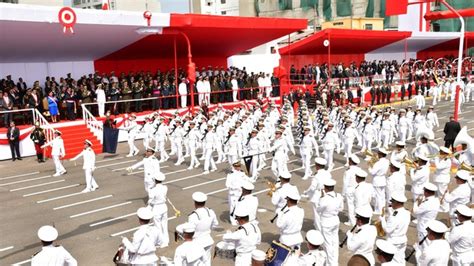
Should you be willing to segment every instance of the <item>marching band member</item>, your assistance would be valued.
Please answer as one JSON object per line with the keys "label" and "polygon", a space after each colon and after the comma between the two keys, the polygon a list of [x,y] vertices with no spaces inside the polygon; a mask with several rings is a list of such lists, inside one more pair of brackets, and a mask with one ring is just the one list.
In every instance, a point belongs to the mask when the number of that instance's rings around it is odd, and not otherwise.
{"label": "marching band member", "polygon": [[286,202],[286,196],[289,190],[294,186],[290,184],[291,175],[289,172],[285,172],[281,174],[279,178],[280,180],[280,186],[273,193],[271,197],[271,201],[274,206],[275,206],[277,211],[285,206]]}
{"label": "marching band member", "polygon": [[[249,213],[249,221],[251,222],[256,221],[256,218],[258,206],[259,202],[257,197],[251,194],[255,187],[252,183],[247,181],[243,181],[242,188],[242,193],[238,200],[235,203],[234,208],[232,211],[231,216],[235,217],[235,210],[238,208],[243,207],[248,209]],[[233,216],[232,213],[234,214]]]}
{"label": "marching band member", "polygon": [[352,120],[346,118],[345,122],[345,126],[341,133],[342,135],[342,141],[344,148],[344,156],[346,159],[346,164],[344,165],[348,166],[348,162],[350,157],[352,154],[352,148],[355,140],[357,136],[357,132],[355,128],[352,125]]}
{"label": "marching band member", "polygon": [[[267,128],[264,127],[264,124],[259,122],[258,125],[258,130],[259,130],[257,134],[258,139],[261,141],[261,149],[262,151],[266,151],[269,149],[270,145],[270,135],[271,135]],[[259,155],[259,162],[258,169],[261,170],[266,166],[266,162],[265,164],[266,158],[265,153],[263,153]]]}
{"label": "marching band member", "polygon": [[370,225],[370,220],[372,216],[372,210],[369,205],[361,208],[356,209],[356,227],[354,227],[354,231],[349,231],[346,233],[347,237],[347,246],[348,250],[355,254],[361,255],[369,261],[370,265],[374,265],[375,261],[374,257],[372,253],[374,248],[374,244],[377,236],[377,232],[375,226]]}
{"label": "marching band member", "polygon": [[452,259],[453,266],[468,266],[474,264],[474,252],[473,248],[474,244],[474,226],[471,220],[473,215],[473,210],[465,205],[458,205],[455,212],[457,219],[456,225],[452,227],[451,232],[446,233],[446,238],[450,245],[452,250],[451,261]]}
{"label": "marching band member", "polygon": [[323,184],[325,180],[332,179],[331,175],[329,171],[324,169],[328,162],[324,159],[319,157],[315,159],[315,163],[316,173],[312,178],[311,185],[304,191],[303,196],[307,196],[312,204],[314,217],[314,225],[317,230],[321,231],[320,217],[317,208],[319,201],[321,197],[323,188],[324,188]]}
{"label": "marching band member", "polygon": [[242,144],[242,142],[240,138],[236,133],[236,129],[232,127],[233,128],[229,128],[229,130],[228,134],[229,134],[224,142],[224,151],[227,155],[229,164],[232,164],[241,158],[243,153]]}
{"label": "marching band member", "polygon": [[236,202],[240,196],[242,192],[242,183],[248,179],[244,172],[241,171],[241,165],[240,161],[237,161],[232,164],[233,168],[232,172],[227,175],[226,180],[226,187],[228,190],[228,200],[229,208],[230,220],[235,226],[235,221],[232,216],[232,213],[235,207]]}
{"label": "marching band member", "polygon": [[144,181],[145,191],[149,194],[151,189],[155,186],[155,177],[159,172],[160,174],[160,165],[158,160],[154,155],[154,150],[150,148],[149,147],[146,151],[144,159],[129,167],[126,170],[130,172],[135,169],[137,169],[142,166],[143,166],[144,170]]}
{"label": "marching band member", "polygon": [[444,240],[444,235],[449,229],[441,222],[434,219],[427,224],[427,229],[426,236],[428,240],[430,240],[426,247],[421,250],[417,250],[416,256],[418,265],[448,265],[451,250],[448,241]]}
{"label": "marching band member", "polygon": [[323,135],[321,139],[322,147],[324,151],[324,155],[328,165],[328,171],[332,170],[334,166],[333,159],[333,155],[335,148],[337,153],[340,153],[340,142],[339,138],[336,133],[333,129],[334,125],[330,122],[329,124],[328,122],[328,127]]}
{"label": "marching band member", "polygon": [[58,235],[58,231],[52,226],[47,225],[43,226],[39,229],[37,234],[42,244],[42,250],[35,254],[31,259],[31,265],[34,266],[57,265],[77,266],[78,264],[76,260],[72,256],[65,248],[61,246],[53,245],[53,242],[57,239]]}
{"label": "marching band member", "polygon": [[315,154],[318,158],[319,156],[319,150],[318,145],[314,137],[311,133],[311,129],[309,126],[305,126],[303,135],[304,134],[300,142],[300,152],[303,166],[305,170],[305,173],[302,179],[306,180],[312,175],[311,166],[311,158],[313,153],[312,152],[314,148]]}
{"label": "marching band member", "polygon": [[[437,193],[437,197],[441,199],[444,194],[448,188],[448,185],[450,181],[451,176],[450,175],[452,162],[450,157],[451,151],[449,148],[444,147],[440,147],[440,155],[436,157],[432,160],[436,167],[435,171],[433,175],[433,183],[438,187]],[[446,212],[448,209],[447,203],[442,201],[441,208],[441,212]]]}
{"label": "marching band member", "polygon": [[253,180],[256,180],[258,176],[258,172],[259,156],[258,154],[262,152],[262,149],[261,140],[257,137],[258,131],[257,129],[252,129],[250,135],[247,140],[246,143],[247,156],[252,156],[251,163],[249,171]]}
{"label": "marching band member", "polygon": [[293,187],[289,188],[286,194],[286,200],[287,202],[285,206],[277,211],[276,216],[276,225],[280,231],[280,235],[279,242],[291,248],[299,247],[303,240],[301,233],[304,217],[304,210],[296,205],[301,198],[296,186],[291,186]]}
{"label": "marching band member", "polygon": [[411,216],[410,212],[404,208],[404,204],[407,200],[403,192],[397,191],[391,194],[391,202],[390,207],[388,210],[388,216],[379,216],[379,220],[383,229],[386,234],[388,242],[394,245],[396,252],[394,253],[393,262],[398,263],[398,265],[405,265],[405,252],[407,244],[407,232],[409,227]]}
{"label": "marching band member", "polygon": [[424,186],[424,194],[423,198],[418,198],[414,204],[413,209],[413,216],[415,216],[417,220],[417,224],[416,224],[418,236],[418,243],[426,236],[426,228],[430,221],[435,220],[437,216],[439,209],[440,203],[439,199],[435,197],[435,195],[437,188],[434,184],[427,182]]}
{"label": "marching band member", "polygon": [[451,224],[455,224],[456,220],[455,211],[457,206],[471,203],[470,202],[471,192],[471,188],[469,184],[471,177],[469,172],[465,170],[458,170],[455,177],[455,181],[458,186],[450,193],[447,189],[445,192],[446,194],[443,193],[442,200],[443,198],[443,203],[449,204],[449,213],[451,221]]}
{"label": "marching band member", "polygon": [[[394,256],[396,252],[396,249],[394,245],[389,242],[385,240],[380,239],[375,242],[376,248],[375,252],[378,260],[381,264],[381,266],[386,266],[401,265],[394,261]],[[402,264],[406,264],[403,261]]]}
{"label": "marching band member", "polygon": [[51,156],[52,156],[56,171],[54,175],[52,176],[59,176],[67,173],[66,169],[64,167],[61,162],[60,158],[65,156],[65,151],[63,139],[61,137],[61,132],[55,129],[54,134],[55,138],[51,141],[47,143],[40,147],[43,149],[46,147],[50,146],[52,147]]}
{"label": "marching band member", "polygon": [[439,122],[437,114],[434,111],[434,107],[432,106],[430,106],[427,111],[426,118],[426,122],[427,126],[430,130],[434,130],[432,129],[435,128],[439,127]]}
{"label": "marching band member", "polygon": [[426,127],[426,120],[425,116],[423,116],[421,112],[421,108],[417,108],[415,113],[412,124],[413,126],[413,136],[417,136],[418,130],[419,128],[423,128]]}
{"label": "marching band member", "polygon": [[406,112],[405,109],[401,109],[399,112],[398,125],[398,132],[399,140],[403,142],[407,141],[410,126],[411,122],[406,116]]}
{"label": "marching band member", "polygon": [[229,232],[223,235],[223,240],[230,242],[235,242],[235,252],[236,250],[235,265],[238,266],[242,266],[251,265],[251,261],[252,253],[261,242],[261,232],[256,222],[251,222],[249,218],[251,214],[249,209],[242,205],[240,205],[235,209],[234,214],[236,218],[237,222],[239,226],[235,232]]}
{"label": "marching band member", "polygon": [[127,142],[129,146],[130,151],[127,157],[131,157],[136,155],[139,153],[139,149],[135,146],[134,142],[139,130],[138,125],[136,121],[136,116],[133,112],[128,119],[124,124],[124,128],[119,128],[122,130],[127,131],[128,135],[128,139]]}
{"label": "marching band member", "polygon": [[388,149],[390,143],[392,138],[392,134],[398,135],[395,129],[395,126],[389,118],[390,114],[386,112],[387,113],[384,113],[380,128],[380,141],[378,147],[383,147],[384,149]]}
{"label": "marching band member", "polygon": [[217,145],[220,145],[217,135],[214,131],[213,129],[213,125],[211,124],[207,124],[207,130],[204,134],[202,138],[203,142],[204,160],[204,170],[203,174],[209,174],[209,167],[211,168],[210,171],[213,172],[217,170],[216,164],[212,155],[213,151],[217,150]]}
{"label": "marching band member", "polygon": [[184,242],[176,248],[173,261],[175,266],[204,265],[205,260],[206,252],[202,246],[198,243],[194,237],[196,229],[196,225],[192,223],[186,223],[179,226],[183,234]]}
{"label": "marching band member", "polygon": [[188,168],[186,169],[190,170],[194,168],[198,168],[200,164],[199,160],[197,158],[196,153],[199,143],[199,142],[202,137],[200,132],[198,128],[195,127],[195,123],[194,121],[190,121],[189,125],[190,127],[188,131],[185,135],[185,138],[188,140],[189,144],[188,143],[190,150],[190,164]]}
{"label": "marching band member", "polygon": [[[170,142],[172,138],[173,140],[171,144],[175,147],[175,153],[177,156],[177,161],[175,164],[176,166],[179,165],[184,162],[183,151],[183,139],[185,135],[185,131],[181,125],[182,124],[181,120],[177,119],[175,122],[175,126],[173,130],[170,133]],[[172,154],[171,152],[170,155]]]}
{"label": "marching band member", "polygon": [[368,175],[368,173],[361,169],[357,169],[355,173],[356,180],[357,184],[354,191],[354,205],[355,209],[361,208],[364,207],[370,207],[370,204],[372,200],[374,193],[375,193],[372,184],[368,183],[365,181]]}
{"label": "marching band member", "polygon": [[342,196],[344,197],[347,204],[348,215],[349,221],[343,224],[351,226],[355,225],[355,221],[354,192],[357,185],[356,178],[356,172],[360,170],[358,166],[360,159],[353,153],[349,158],[349,166],[344,173],[343,178],[343,185]]}
{"label": "marching band member", "polygon": [[323,183],[324,186],[323,195],[320,199],[317,207],[317,211],[321,220],[321,231],[324,237],[324,245],[327,255],[327,265],[338,265],[338,257],[339,249],[338,244],[339,239],[338,234],[340,221],[338,216],[339,212],[343,210],[343,200],[342,196],[334,191],[334,188],[337,182],[333,179],[326,179]]}
{"label": "marching band member", "polygon": [[390,196],[394,193],[404,193],[405,189],[406,181],[406,176],[405,171],[402,171],[402,164],[401,164],[397,161],[393,159],[393,160],[390,161],[390,174],[387,178],[386,195],[386,199],[388,203],[392,197]]}
{"label": "marching band member", "polygon": [[271,167],[271,169],[273,173],[277,178],[283,173],[288,172],[287,164],[288,158],[287,151],[288,153],[288,144],[287,140],[282,137],[282,131],[279,129],[275,131],[275,139],[272,146],[270,147],[269,151],[273,153],[273,157]]}
{"label": "marching band member", "polygon": [[166,141],[169,128],[163,121],[162,117],[159,118],[159,122],[155,127],[155,150],[160,152],[160,162],[164,162],[168,160],[169,156],[165,148]]}
{"label": "marching band member", "polygon": [[362,139],[362,150],[365,151],[367,150],[370,151],[372,150],[372,144],[375,139],[377,134],[375,126],[372,123],[372,117],[369,116],[365,118],[365,122],[363,126],[361,131]]}
{"label": "marching band member", "polygon": [[153,122],[151,118],[149,117],[145,117],[145,122],[140,131],[144,133],[143,142],[144,148],[147,149],[150,147],[151,147],[150,144],[153,138],[154,129],[153,126]]}
{"label": "marching band member", "polygon": [[385,191],[387,183],[386,182],[386,175],[390,165],[390,162],[385,158],[388,154],[388,151],[381,147],[378,151],[377,155],[379,159],[372,167],[368,169],[373,178],[372,184],[374,187],[375,195],[374,193],[375,199],[374,210],[375,214],[380,214],[383,208],[386,204],[386,191]]}
{"label": "marching band member", "polygon": [[91,147],[92,147],[92,142],[86,139],[84,142],[84,148],[82,152],[70,160],[70,161],[74,161],[78,159],[79,157],[83,157],[83,168],[85,172],[86,186],[86,188],[81,192],[85,193],[89,192],[94,191],[99,188],[93,176],[93,172],[95,168],[95,154]]}
{"label": "marching band member", "polygon": [[162,172],[157,172],[154,177],[155,182],[155,186],[149,190],[149,196],[148,205],[151,209],[153,214],[153,222],[155,226],[159,229],[160,235],[162,239],[160,246],[160,248],[168,247],[169,242],[168,227],[168,209],[166,204],[167,198],[167,194],[168,190],[167,186],[161,183],[165,180],[165,176]]}
{"label": "marching band member", "polygon": [[400,169],[401,172],[406,172],[406,170],[405,163],[403,162],[406,157],[408,154],[406,150],[405,149],[406,143],[403,141],[396,141],[395,143],[396,149],[391,152],[390,162],[391,160],[395,161],[399,163],[401,168]]}
{"label": "marching band member", "polygon": [[426,163],[430,160],[423,155],[419,155],[416,163],[417,167],[418,168],[412,169],[410,171],[410,177],[412,181],[411,187],[411,191],[413,195],[413,201],[415,201],[420,197],[423,195],[423,188],[425,184],[425,183],[429,182],[430,169],[428,164]]}
{"label": "marching band member", "polygon": [[158,259],[156,255],[156,246],[159,246],[161,244],[160,233],[157,227],[150,224],[150,220],[154,217],[152,211],[145,207],[138,208],[137,215],[139,219],[140,226],[138,230],[134,233],[132,241],[125,237],[122,238],[122,243],[125,248],[125,252],[129,252],[130,256],[129,255],[130,260],[128,263],[135,265],[139,265],[148,264],[155,265]]}
{"label": "marching band member", "polygon": [[227,135],[227,130],[224,125],[224,120],[218,118],[217,123],[216,129],[215,131],[217,136],[217,140],[216,149],[218,157],[216,161],[216,164],[218,164],[225,161],[225,155],[223,149],[223,144]]}
{"label": "marching band member", "polygon": [[312,229],[307,232],[306,235],[307,247],[308,251],[306,254],[302,255],[298,258],[298,265],[302,266],[325,265],[327,260],[327,255],[321,247],[324,242],[323,235],[319,231]]}

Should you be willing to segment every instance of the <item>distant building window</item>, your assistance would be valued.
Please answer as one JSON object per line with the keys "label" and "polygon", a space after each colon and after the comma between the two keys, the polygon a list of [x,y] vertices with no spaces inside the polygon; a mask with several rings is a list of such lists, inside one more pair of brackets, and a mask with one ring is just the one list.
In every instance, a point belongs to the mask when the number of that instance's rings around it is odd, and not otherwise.
{"label": "distant building window", "polygon": [[225,11],[221,11],[221,15],[226,15],[228,13]]}
{"label": "distant building window", "polygon": [[365,24],[365,29],[368,30],[372,30],[373,28],[373,24]]}
{"label": "distant building window", "polygon": [[226,4],[226,0],[221,0],[221,4]]}
{"label": "distant building window", "polygon": [[336,26],[343,26],[344,24],[344,22],[334,22],[333,25]]}

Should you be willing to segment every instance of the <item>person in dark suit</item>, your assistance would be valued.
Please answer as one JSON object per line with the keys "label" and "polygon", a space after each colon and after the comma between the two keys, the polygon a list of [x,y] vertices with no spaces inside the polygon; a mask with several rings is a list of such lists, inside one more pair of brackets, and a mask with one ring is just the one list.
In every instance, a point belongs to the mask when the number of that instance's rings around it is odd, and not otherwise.
{"label": "person in dark suit", "polygon": [[406,91],[405,87],[405,83],[402,83],[401,90],[401,100],[404,101],[404,99]]}
{"label": "person in dark suit", "polygon": [[14,121],[10,122],[10,128],[8,129],[7,136],[9,143],[12,156],[12,160],[15,161],[16,159],[21,160],[22,160],[20,153],[19,144],[19,140],[20,132],[18,128],[16,127]]}
{"label": "person in dark suit", "polygon": [[455,120],[453,116],[450,116],[450,121],[446,123],[443,131],[445,134],[444,140],[445,142],[445,147],[450,148],[454,148],[453,145],[454,141],[456,138],[461,129],[460,123],[456,121]]}
{"label": "person in dark suit", "polygon": [[409,83],[408,88],[407,86],[408,98],[410,101],[413,93],[413,90],[412,83]]}
{"label": "person in dark suit", "polygon": [[376,92],[374,86],[375,85],[373,85],[370,90],[371,101],[371,105],[373,106],[375,102],[376,96]]}

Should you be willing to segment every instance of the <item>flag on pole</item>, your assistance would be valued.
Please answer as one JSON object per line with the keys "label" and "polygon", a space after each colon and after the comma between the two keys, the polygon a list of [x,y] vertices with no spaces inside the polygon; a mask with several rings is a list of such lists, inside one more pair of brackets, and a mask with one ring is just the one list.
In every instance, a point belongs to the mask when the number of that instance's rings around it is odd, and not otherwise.
{"label": "flag on pole", "polygon": [[408,1],[409,0],[386,0],[386,4],[385,15],[388,16],[398,15],[402,15],[407,13]]}
{"label": "flag on pole", "polygon": [[251,165],[253,156],[247,156],[243,157],[243,158],[245,165],[245,171],[248,176],[250,176],[254,173],[251,172],[251,167],[250,169]]}
{"label": "flag on pole", "polygon": [[102,10],[110,10],[110,5],[109,0],[102,0]]}

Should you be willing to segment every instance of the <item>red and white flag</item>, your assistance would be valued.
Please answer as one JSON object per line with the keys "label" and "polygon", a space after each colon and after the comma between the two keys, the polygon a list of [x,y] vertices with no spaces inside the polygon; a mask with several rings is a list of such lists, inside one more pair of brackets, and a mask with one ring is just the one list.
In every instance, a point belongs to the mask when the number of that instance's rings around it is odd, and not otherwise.
{"label": "red and white flag", "polygon": [[109,0],[102,0],[102,10],[110,10],[110,5]]}

